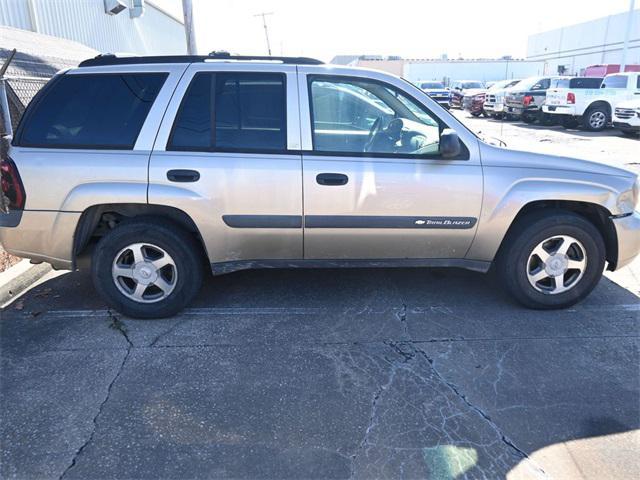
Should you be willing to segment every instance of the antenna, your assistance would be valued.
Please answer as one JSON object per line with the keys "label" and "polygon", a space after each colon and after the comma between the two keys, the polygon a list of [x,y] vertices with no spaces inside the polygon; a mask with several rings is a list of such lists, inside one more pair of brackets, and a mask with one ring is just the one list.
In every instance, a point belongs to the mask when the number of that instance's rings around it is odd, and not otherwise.
{"label": "antenna", "polygon": [[267,47],[268,55],[271,56],[272,54],[269,40],[268,29],[265,16],[274,15],[274,12],[263,12],[258,14],[254,15],[254,17],[262,17],[263,25],[265,33]]}

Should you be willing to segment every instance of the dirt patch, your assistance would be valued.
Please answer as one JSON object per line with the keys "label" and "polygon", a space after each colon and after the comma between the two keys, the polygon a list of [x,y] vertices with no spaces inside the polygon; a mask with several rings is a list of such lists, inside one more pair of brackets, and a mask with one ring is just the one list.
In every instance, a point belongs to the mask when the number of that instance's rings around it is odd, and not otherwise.
{"label": "dirt patch", "polygon": [[20,261],[21,259],[17,257],[13,256],[9,254],[3,249],[0,244],[0,273],[6,270]]}

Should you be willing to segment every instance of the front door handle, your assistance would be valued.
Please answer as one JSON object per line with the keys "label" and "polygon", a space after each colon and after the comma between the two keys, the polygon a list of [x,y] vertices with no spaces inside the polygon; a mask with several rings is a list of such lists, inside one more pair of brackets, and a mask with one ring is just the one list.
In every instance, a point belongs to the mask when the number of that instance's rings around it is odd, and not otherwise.
{"label": "front door handle", "polygon": [[200,172],[193,170],[186,170],[179,169],[175,170],[171,170],[167,172],[167,177],[169,181],[181,183],[196,182],[200,179]]}
{"label": "front door handle", "polygon": [[347,175],[342,174],[338,173],[321,173],[316,176],[316,180],[318,184],[326,186],[339,186],[348,184],[348,179]]}

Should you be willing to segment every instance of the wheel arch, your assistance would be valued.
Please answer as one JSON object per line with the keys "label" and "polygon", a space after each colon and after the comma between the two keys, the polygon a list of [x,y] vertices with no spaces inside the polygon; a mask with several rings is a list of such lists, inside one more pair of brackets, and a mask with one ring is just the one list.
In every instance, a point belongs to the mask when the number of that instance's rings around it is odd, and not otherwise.
{"label": "wheel arch", "polygon": [[597,100],[590,103],[584,111],[586,115],[592,108],[600,107],[604,107],[607,111],[610,118],[612,114],[612,107],[610,103],[605,100],[600,99],[602,100]]}
{"label": "wheel arch", "polygon": [[160,205],[141,203],[104,203],[90,206],[84,210],[76,226],[73,239],[72,261],[73,269],[77,267],[78,259],[89,251],[96,240],[110,230],[114,228],[123,220],[138,217],[155,217],[168,221],[190,233],[194,236],[201,247],[203,258],[208,261],[208,253],[199,229],[191,217],[186,213],[178,208]]}
{"label": "wheel arch", "polygon": [[607,270],[615,270],[618,259],[618,247],[617,234],[611,217],[611,213],[608,209],[601,205],[593,203],[581,201],[563,200],[534,200],[522,206],[514,218],[502,239],[496,255],[497,258],[509,240],[511,234],[524,219],[530,214],[548,210],[550,214],[557,212],[570,212],[581,216],[587,220],[596,227],[601,234],[605,243],[607,266]]}

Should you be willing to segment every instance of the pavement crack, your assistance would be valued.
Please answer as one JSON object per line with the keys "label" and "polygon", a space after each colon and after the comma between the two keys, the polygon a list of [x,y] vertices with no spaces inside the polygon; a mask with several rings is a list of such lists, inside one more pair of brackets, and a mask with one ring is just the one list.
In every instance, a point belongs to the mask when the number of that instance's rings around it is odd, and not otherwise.
{"label": "pavement crack", "polygon": [[76,451],[70,463],[58,478],[62,480],[67,474],[71,470],[76,466],[78,459],[85,449],[92,441],[97,429],[97,423],[98,419],[102,413],[106,404],[110,398],[112,390],[123,370],[132,349],[133,345],[128,336],[125,326],[116,315],[109,311],[109,316],[112,321],[110,327],[120,332],[127,341],[128,346],[122,360],[116,373],[107,387],[106,394],[98,407],[97,411],[92,420],[92,428],[90,433],[86,440]]}
{"label": "pavement crack", "polygon": [[351,456],[351,473],[350,478],[353,478],[355,473],[354,470],[356,460],[361,450],[364,450],[368,444],[369,437],[372,430],[377,424],[378,402],[383,393],[389,389],[393,383],[400,366],[409,363],[415,357],[415,353],[404,351],[397,343],[390,341],[382,342],[403,358],[401,363],[385,358],[387,362],[391,365],[391,369],[387,381],[375,390],[371,403],[371,411],[366,429],[363,437],[357,449]]}
{"label": "pavement crack", "polygon": [[407,320],[407,306],[404,302],[400,309],[396,314],[397,319],[399,320],[402,326],[403,332],[406,337],[409,338],[409,334]]}
{"label": "pavement crack", "polygon": [[414,345],[413,342],[410,342],[414,350],[425,358],[431,367],[436,377],[444,384],[459,398],[473,411],[480,415],[497,434],[502,442],[513,450],[517,456],[527,460],[545,477],[549,477],[543,468],[538,464],[523,450],[516,445],[502,430],[492,419],[490,415],[481,408],[470,401],[464,393],[462,393],[459,387],[445,378],[434,365],[434,359],[425,352]]}

